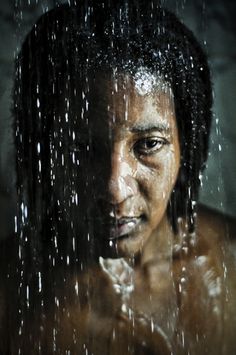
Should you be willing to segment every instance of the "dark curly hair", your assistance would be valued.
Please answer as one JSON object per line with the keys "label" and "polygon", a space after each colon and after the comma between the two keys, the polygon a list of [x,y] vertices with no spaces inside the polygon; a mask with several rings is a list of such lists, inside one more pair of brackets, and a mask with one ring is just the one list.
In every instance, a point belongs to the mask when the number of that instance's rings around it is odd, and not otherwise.
{"label": "dark curly hair", "polygon": [[[79,241],[87,238],[87,234],[83,236],[77,223],[79,210],[83,204],[83,195],[76,196],[76,186],[81,185],[79,159],[70,152],[74,131],[78,130],[77,122],[82,113],[86,116],[87,76],[98,70],[127,72],[131,75],[137,69],[144,66],[155,75],[164,78],[171,86],[174,96],[176,114],[181,150],[181,165],[178,178],[169,202],[168,213],[174,230],[177,231],[177,217],[185,217],[190,232],[194,231],[194,213],[198,195],[200,176],[204,168],[208,150],[208,142],[211,120],[212,95],[210,77],[206,56],[191,31],[184,26],[173,14],[159,6],[155,1],[147,2],[140,0],[124,1],[84,1],[74,4],[62,5],[43,15],[35,25],[24,42],[16,63],[16,76],[14,88],[14,109],[17,157],[16,163],[18,199],[18,230],[21,236],[23,245],[31,250],[31,261],[37,268],[39,262],[34,253],[42,247],[42,240],[46,240],[51,245],[50,254],[57,258],[68,255],[74,250],[81,249]],[[82,191],[91,199],[95,198],[85,183]],[[78,105],[78,98],[83,94],[85,99]],[[77,262],[78,258],[76,253],[73,261]],[[94,243],[90,239],[90,250]],[[81,203],[74,203],[79,198]],[[90,253],[83,248],[83,253]],[[73,113],[75,107],[79,108]]]}

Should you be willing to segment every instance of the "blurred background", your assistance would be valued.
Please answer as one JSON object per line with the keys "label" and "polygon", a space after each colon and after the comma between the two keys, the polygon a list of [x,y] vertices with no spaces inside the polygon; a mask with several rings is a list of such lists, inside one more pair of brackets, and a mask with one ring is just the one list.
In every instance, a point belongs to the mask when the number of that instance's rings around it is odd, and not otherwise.
{"label": "blurred background", "polygon": [[[208,55],[212,76],[214,95],[214,115],[210,143],[210,149],[207,167],[203,178],[201,192],[201,201],[205,204],[236,218],[236,117],[236,23],[235,19],[236,13],[236,0],[162,0],[161,4],[177,14],[180,19],[193,31]],[[1,36],[0,43],[0,237],[3,238],[14,231],[15,199],[16,193],[14,163],[14,133],[12,129],[13,120],[11,113],[11,94],[14,75],[14,59],[25,36],[40,15],[58,4],[67,1],[37,0],[9,0],[0,2],[0,32]]]}

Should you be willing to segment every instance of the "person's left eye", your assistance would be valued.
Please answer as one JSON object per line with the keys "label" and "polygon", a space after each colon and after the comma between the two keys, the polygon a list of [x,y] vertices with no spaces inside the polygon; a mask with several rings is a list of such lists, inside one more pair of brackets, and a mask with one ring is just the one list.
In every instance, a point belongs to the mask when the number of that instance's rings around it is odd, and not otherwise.
{"label": "person's left eye", "polygon": [[166,139],[158,137],[146,137],[144,138],[139,140],[135,143],[134,148],[135,153],[141,155],[150,155],[155,153],[159,151],[164,145],[168,143]]}

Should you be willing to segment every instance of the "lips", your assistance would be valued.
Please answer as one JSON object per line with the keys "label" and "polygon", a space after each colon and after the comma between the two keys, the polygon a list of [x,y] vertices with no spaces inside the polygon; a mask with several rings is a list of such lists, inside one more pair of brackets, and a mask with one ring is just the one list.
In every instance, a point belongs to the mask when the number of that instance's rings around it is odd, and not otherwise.
{"label": "lips", "polygon": [[128,234],[130,234],[136,231],[140,225],[143,219],[142,216],[132,216],[130,217],[122,217],[118,219],[114,218],[110,220],[109,227],[109,239],[112,240],[122,237]]}

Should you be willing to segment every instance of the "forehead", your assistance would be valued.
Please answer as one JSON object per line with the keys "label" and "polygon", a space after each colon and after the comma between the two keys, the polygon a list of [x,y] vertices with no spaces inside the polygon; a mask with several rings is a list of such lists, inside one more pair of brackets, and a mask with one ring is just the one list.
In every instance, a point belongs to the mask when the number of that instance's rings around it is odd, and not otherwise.
{"label": "forehead", "polygon": [[93,124],[100,125],[104,122],[114,129],[121,128],[139,127],[153,125],[158,121],[160,125],[171,125],[175,114],[174,101],[172,91],[170,85],[163,81],[162,77],[157,77],[142,68],[133,75],[129,73],[113,73],[97,72],[91,81],[89,94],[90,100],[90,113],[97,118]]}

